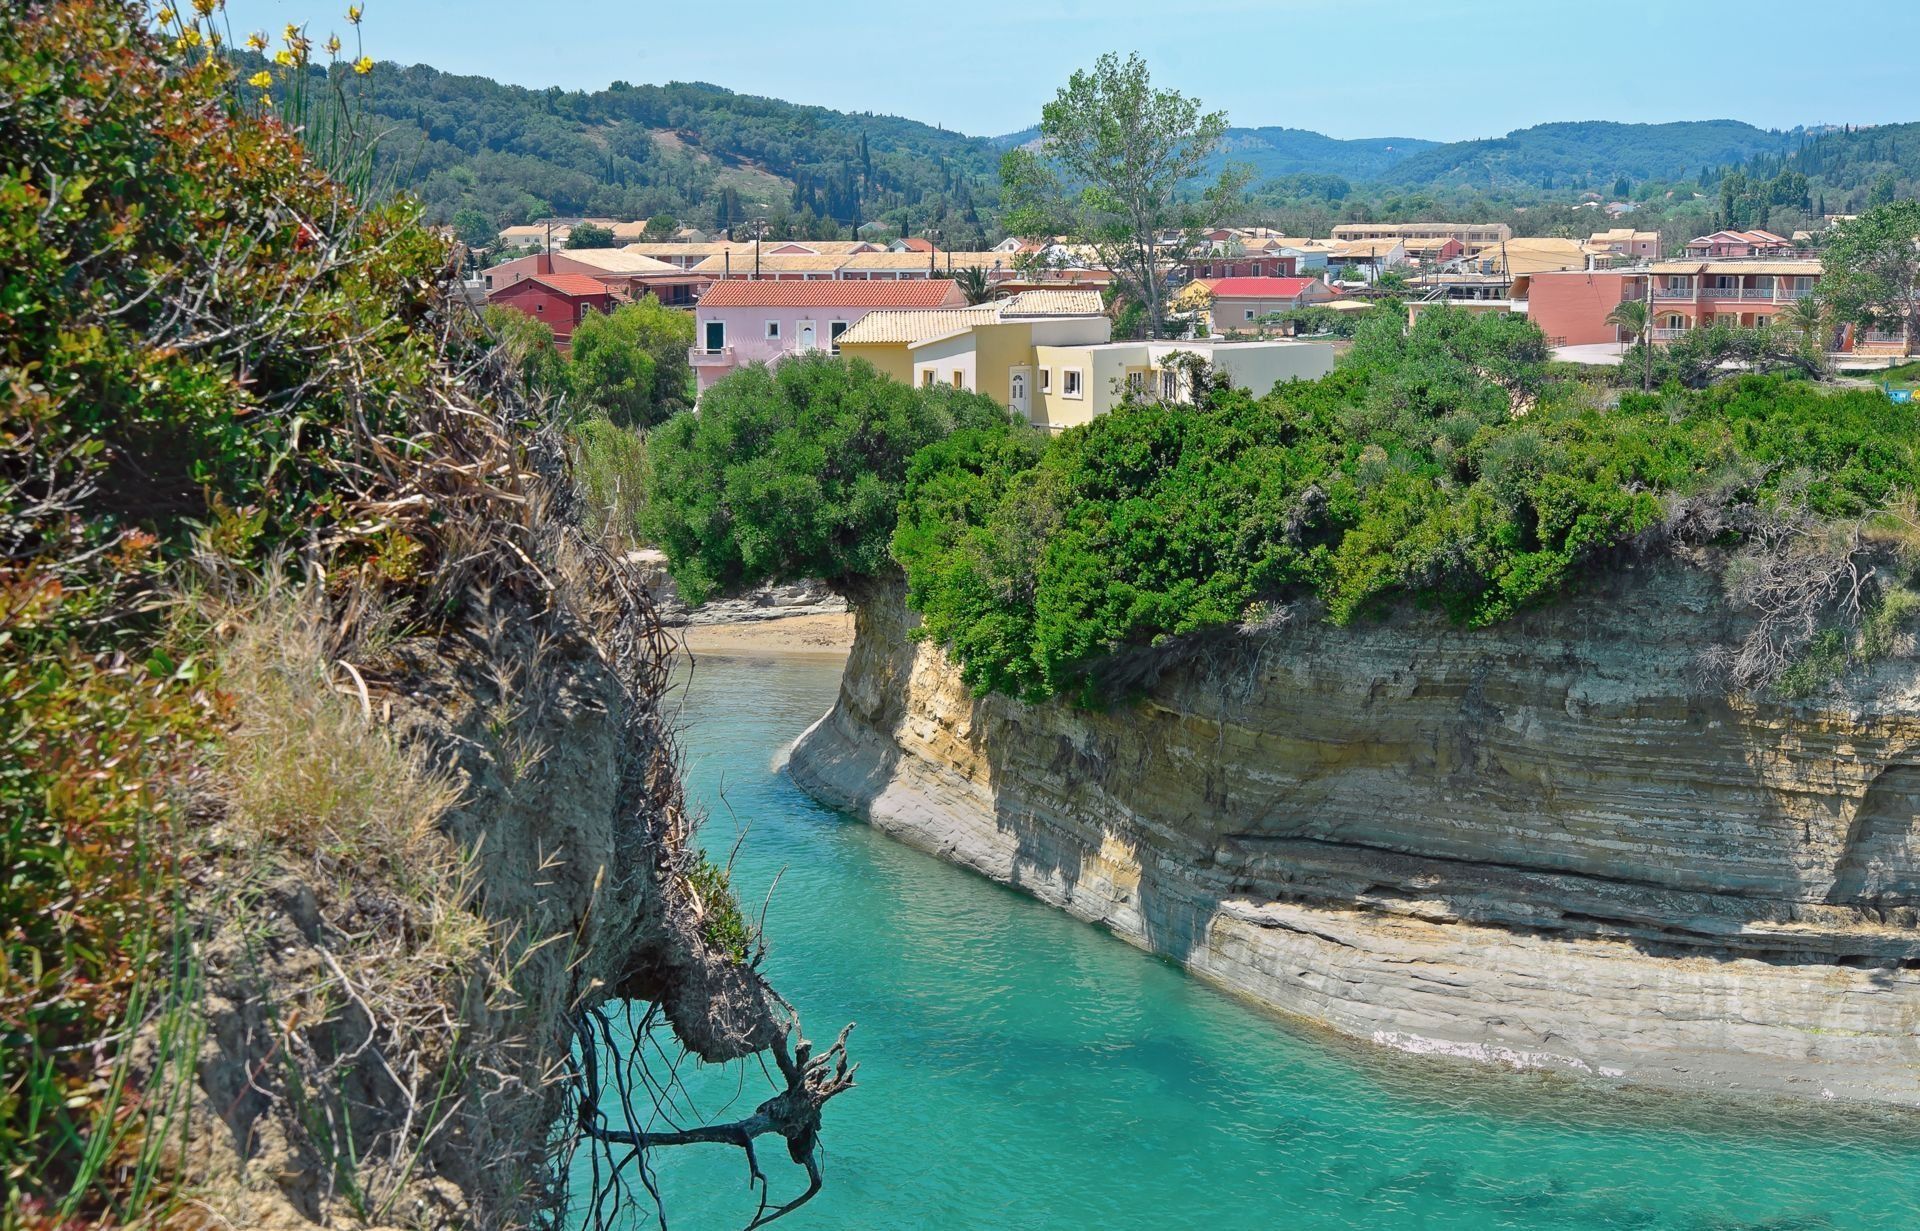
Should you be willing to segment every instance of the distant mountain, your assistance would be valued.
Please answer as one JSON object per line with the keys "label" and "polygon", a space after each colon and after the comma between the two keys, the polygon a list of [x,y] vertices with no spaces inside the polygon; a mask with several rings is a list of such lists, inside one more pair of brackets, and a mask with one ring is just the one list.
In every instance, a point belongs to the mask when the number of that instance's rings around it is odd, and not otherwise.
{"label": "distant mountain", "polygon": [[1382,182],[1407,187],[1467,187],[1496,192],[1516,188],[1566,188],[1589,184],[1602,192],[1622,175],[1633,180],[1694,178],[1703,169],[1741,162],[1760,154],[1782,154],[1793,148],[1796,134],[1765,130],[1738,121],[1718,120],[1647,124],[1630,124],[1600,121],[1549,123],[1515,131],[1501,138],[1439,144],[1392,164],[1380,178]]}
{"label": "distant mountain", "polygon": [[1332,174],[1357,182],[1381,179],[1404,160],[1436,146],[1434,141],[1403,137],[1336,139],[1316,132],[1284,127],[1230,128],[1220,153],[1220,159],[1252,167],[1254,182],[1291,175]]}
{"label": "distant mountain", "polygon": [[[1339,139],[1308,130],[1282,127],[1230,128],[1214,162],[1249,165],[1256,188],[1264,181],[1297,176],[1338,176],[1354,185],[1377,184],[1399,188],[1465,187],[1485,191],[1567,189],[1586,182],[1603,189],[1623,175],[1632,180],[1692,178],[1707,168],[1739,163],[1759,155],[1783,155],[1793,149],[1797,134],[1764,130],[1739,121],[1722,120],[1633,125],[1602,121],[1551,123],[1518,130],[1500,138],[1445,143],[1410,137]],[[1003,150],[1031,142],[1040,135],[1037,127],[989,139],[988,145]]]}
{"label": "distant mountain", "polygon": [[[1215,161],[1217,166],[1229,162],[1251,167],[1255,184],[1268,179],[1294,175],[1337,175],[1356,181],[1376,178],[1399,160],[1435,146],[1436,142],[1415,138],[1336,139],[1313,131],[1281,127],[1229,128]],[[1041,137],[1038,125],[986,140],[991,147],[1002,151],[1029,144]]]}

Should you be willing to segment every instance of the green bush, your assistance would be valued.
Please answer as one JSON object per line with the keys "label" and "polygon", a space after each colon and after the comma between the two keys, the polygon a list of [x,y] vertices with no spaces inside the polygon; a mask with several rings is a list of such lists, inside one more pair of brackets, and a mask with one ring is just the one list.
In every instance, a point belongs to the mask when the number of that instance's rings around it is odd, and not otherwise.
{"label": "green bush", "polygon": [[1341,624],[1405,600],[1439,608],[1465,626],[1485,626],[1567,592],[1588,565],[1659,536],[1671,496],[1764,508],[1790,498],[1824,518],[1859,517],[1920,482],[1915,431],[1875,393],[1828,394],[1805,381],[1748,375],[1699,392],[1624,395],[1616,409],[1598,409],[1582,389],[1552,380],[1540,331],[1521,318],[1436,311],[1404,334],[1386,318],[1363,323],[1351,353],[1328,379],[1281,386],[1262,399],[1213,386],[1195,406],[1129,405],[1041,444],[1004,428],[959,433],[913,459],[892,547],[928,635],[952,649],[970,686],[1035,699],[1063,693],[1097,704],[1125,685],[1127,655],[1176,637],[1238,623],[1261,605],[1311,595]]}
{"label": "green bush", "polygon": [[818,354],[767,367],[755,365],[734,373],[707,390],[698,415],[676,416],[654,431],[647,446],[647,537],[665,551],[680,591],[691,602],[763,582],[820,578],[835,583],[889,569],[888,546],[908,460],[918,449],[960,428],[1005,424],[1008,413],[987,398],[946,387],[915,389],[881,375],[868,365]]}
{"label": "green bush", "polygon": [[565,378],[576,405],[601,412],[616,426],[648,428],[693,405],[693,376],[688,355],[695,333],[691,314],[664,306],[651,296],[608,313],[589,314],[572,332]]}

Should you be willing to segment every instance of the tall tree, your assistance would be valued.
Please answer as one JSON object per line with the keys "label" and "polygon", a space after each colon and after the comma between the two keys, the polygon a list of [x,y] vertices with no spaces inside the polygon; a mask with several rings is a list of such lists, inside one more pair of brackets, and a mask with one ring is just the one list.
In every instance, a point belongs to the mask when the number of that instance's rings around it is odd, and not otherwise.
{"label": "tall tree", "polygon": [[953,280],[965,297],[968,305],[977,305],[986,304],[995,297],[995,290],[985,270],[978,266],[968,266],[954,272]]}
{"label": "tall tree", "polygon": [[1077,71],[1042,112],[1040,148],[1010,150],[1001,161],[1008,231],[1025,236],[1065,234],[1091,247],[1125,292],[1147,307],[1150,336],[1161,336],[1169,276],[1202,242],[1202,228],[1223,221],[1237,206],[1247,175],[1230,167],[1201,193],[1191,191],[1226,132],[1225,112],[1202,112],[1199,101],[1153,87],[1146,63],[1137,53],[1123,61],[1108,52],[1089,70]]}
{"label": "tall tree", "polygon": [[1836,318],[1870,328],[1892,331],[1904,328],[1910,337],[1920,336],[1920,201],[1900,201],[1877,206],[1836,228],[1822,249],[1823,271],[1819,293]]}
{"label": "tall tree", "polygon": [[606,248],[614,246],[615,235],[610,228],[591,223],[581,223],[572,228],[564,247],[569,249]]}
{"label": "tall tree", "polygon": [[1647,346],[1646,334],[1650,323],[1650,312],[1648,303],[1642,299],[1627,299],[1618,304],[1605,318],[1606,323],[1629,335],[1642,351],[1643,389],[1651,386],[1651,353]]}
{"label": "tall tree", "polygon": [[573,331],[566,377],[577,404],[602,410],[616,425],[646,428],[692,406],[693,377],[686,353],[693,342],[693,320],[688,313],[662,306],[655,298],[648,297],[605,314],[591,313]]}

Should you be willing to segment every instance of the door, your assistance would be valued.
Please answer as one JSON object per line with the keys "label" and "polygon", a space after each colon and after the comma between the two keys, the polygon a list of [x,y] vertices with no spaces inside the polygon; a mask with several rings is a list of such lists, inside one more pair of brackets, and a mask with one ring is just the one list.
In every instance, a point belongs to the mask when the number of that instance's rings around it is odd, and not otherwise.
{"label": "door", "polygon": [[1013,371],[1010,377],[1009,398],[1009,408],[1016,413],[1027,415],[1030,409],[1029,396],[1029,375],[1026,369],[1018,369]]}
{"label": "door", "polygon": [[704,323],[705,336],[704,347],[707,353],[714,354],[724,350],[725,326],[723,321],[709,321]]}
{"label": "door", "polygon": [[797,328],[797,349],[804,354],[815,349],[816,341],[816,327],[813,321],[799,321]]}

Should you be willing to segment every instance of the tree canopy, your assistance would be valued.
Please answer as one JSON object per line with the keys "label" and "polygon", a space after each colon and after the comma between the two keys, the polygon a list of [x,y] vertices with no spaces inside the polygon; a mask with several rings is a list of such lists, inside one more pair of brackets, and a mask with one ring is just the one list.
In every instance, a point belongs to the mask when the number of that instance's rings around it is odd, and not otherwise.
{"label": "tree canopy", "polygon": [[573,331],[566,371],[566,383],[577,406],[601,411],[617,425],[645,429],[693,405],[693,377],[687,354],[694,341],[694,323],[691,314],[661,305],[655,298],[647,297],[605,313],[589,314]]}
{"label": "tree canopy", "polygon": [[1894,331],[1906,327],[1920,337],[1920,201],[1901,201],[1874,207],[1837,227],[1824,249],[1820,297],[1838,318],[1872,328]]}
{"label": "tree canopy", "polygon": [[891,569],[888,546],[910,456],[958,429],[1008,425],[1008,413],[989,399],[944,385],[918,389],[890,379],[864,363],[815,354],[767,367],[755,364],[732,374],[706,391],[698,414],[677,416],[652,432],[647,449],[648,504],[642,531],[665,552],[682,595],[692,602],[762,583],[820,578],[836,585]]}
{"label": "tree canopy", "polygon": [[1149,336],[1159,337],[1164,319],[1168,272],[1201,244],[1199,230],[1235,213],[1245,176],[1229,167],[1200,192],[1190,187],[1208,164],[1227,129],[1224,112],[1203,112],[1199,103],[1173,90],[1154,88],[1145,61],[1136,53],[1123,62],[1110,52],[1100,57],[1091,70],[1076,71],[1042,113],[1040,150],[1014,149],[1002,157],[1001,174],[1008,230],[1027,236],[1067,235],[1094,248],[1103,266],[1112,271],[1123,292],[1147,308]]}

